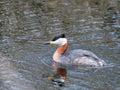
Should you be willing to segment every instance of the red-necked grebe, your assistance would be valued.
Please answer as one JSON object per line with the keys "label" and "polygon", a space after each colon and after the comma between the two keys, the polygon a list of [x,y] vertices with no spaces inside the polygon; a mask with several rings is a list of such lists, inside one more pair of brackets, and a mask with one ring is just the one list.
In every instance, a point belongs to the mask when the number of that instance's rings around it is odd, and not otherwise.
{"label": "red-necked grebe", "polygon": [[58,45],[58,47],[56,51],[54,52],[53,57],[53,61],[63,64],[79,65],[94,66],[103,66],[107,64],[104,62],[105,61],[99,58],[93,53],[91,51],[79,49],[73,50],[68,53],[70,54],[65,54],[65,50],[66,51],[68,46],[68,42],[66,37],[65,34],[61,34],[57,36],[56,36],[50,41],[44,44],[49,44],[54,45],[52,44]]}

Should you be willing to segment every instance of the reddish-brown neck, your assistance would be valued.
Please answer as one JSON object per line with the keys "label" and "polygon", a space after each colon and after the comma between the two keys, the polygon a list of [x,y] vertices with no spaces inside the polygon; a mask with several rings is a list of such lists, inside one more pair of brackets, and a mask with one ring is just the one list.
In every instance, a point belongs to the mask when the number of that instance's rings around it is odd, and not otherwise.
{"label": "reddish-brown neck", "polygon": [[69,43],[64,44],[63,46],[59,46],[55,52],[53,56],[53,60],[57,61],[58,57],[66,51],[68,44]]}
{"label": "reddish-brown neck", "polygon": [[56,51],[57,53],[62,54],[66,51],[68,44],[67,42],[65,45],[61,46],[58,47]]}

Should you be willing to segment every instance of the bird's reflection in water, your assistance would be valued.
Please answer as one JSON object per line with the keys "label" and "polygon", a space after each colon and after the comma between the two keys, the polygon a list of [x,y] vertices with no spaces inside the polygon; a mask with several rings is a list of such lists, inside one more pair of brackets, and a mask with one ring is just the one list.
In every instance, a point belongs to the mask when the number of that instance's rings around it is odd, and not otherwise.
{"label": "bird's reflection in water", "polygon": [[78,66],[76,65],[67,65],[69,66],[65,65],[59,63],[53,62],[52,65],[53,69],[54,67],[54,72],[51,74],[46,73],[48,74],[44,74],[44,77],[51,81],[53,86],[58,87],[64,87],[65,85],[65,83],[67,75],[67,70],[68,70],[84,73],[95,72],[97,70],[102,69],[99,67],[85,66],[83,65]]}
{"label": "bird's reflection in water", "polygon": [[54,69],[54,73],[52,74],[44,74],[43,76],[47,78],[49,79],[47,80],[50,80],[53,86],[56,87],[64,87],[65,85],[65,81],[67,76],[67,72],[66,68],[62,67],[63,66],[57,63],[52,62],[54,63],[52,65]]}
{"label": "bird's reflection in water", "polygon": [[67,72],[65,68],[58,67],[56,70],[55,74],[54,75],[51,80],[53,85],[56,86],[62,87],[66,85],[65,84],[66,76]]}

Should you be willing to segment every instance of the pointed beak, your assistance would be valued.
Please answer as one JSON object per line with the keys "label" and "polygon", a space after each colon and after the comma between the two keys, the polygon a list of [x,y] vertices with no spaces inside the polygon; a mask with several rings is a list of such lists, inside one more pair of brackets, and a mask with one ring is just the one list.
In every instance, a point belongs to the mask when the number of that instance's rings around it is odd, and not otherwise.
{"label": "pointed beak", "polygon": [[45,42],[44,45],[53,45],[54,43],[54,41],[47,41],[49,42]]}
{"label": "pointed beak", "polygon": [[45,42],[44,45],[50,45],[50,42]]}

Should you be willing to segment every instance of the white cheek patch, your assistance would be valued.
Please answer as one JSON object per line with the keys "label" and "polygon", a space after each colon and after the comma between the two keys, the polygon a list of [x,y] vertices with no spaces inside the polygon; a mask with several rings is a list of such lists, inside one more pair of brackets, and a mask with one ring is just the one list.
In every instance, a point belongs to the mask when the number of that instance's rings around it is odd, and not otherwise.
{"label": "white cheek patch", "polygon": [[67,39],[65,38],[61,38],[55,41],[55,43],[56,45],[60,45],[61,46],[67,43]]}

